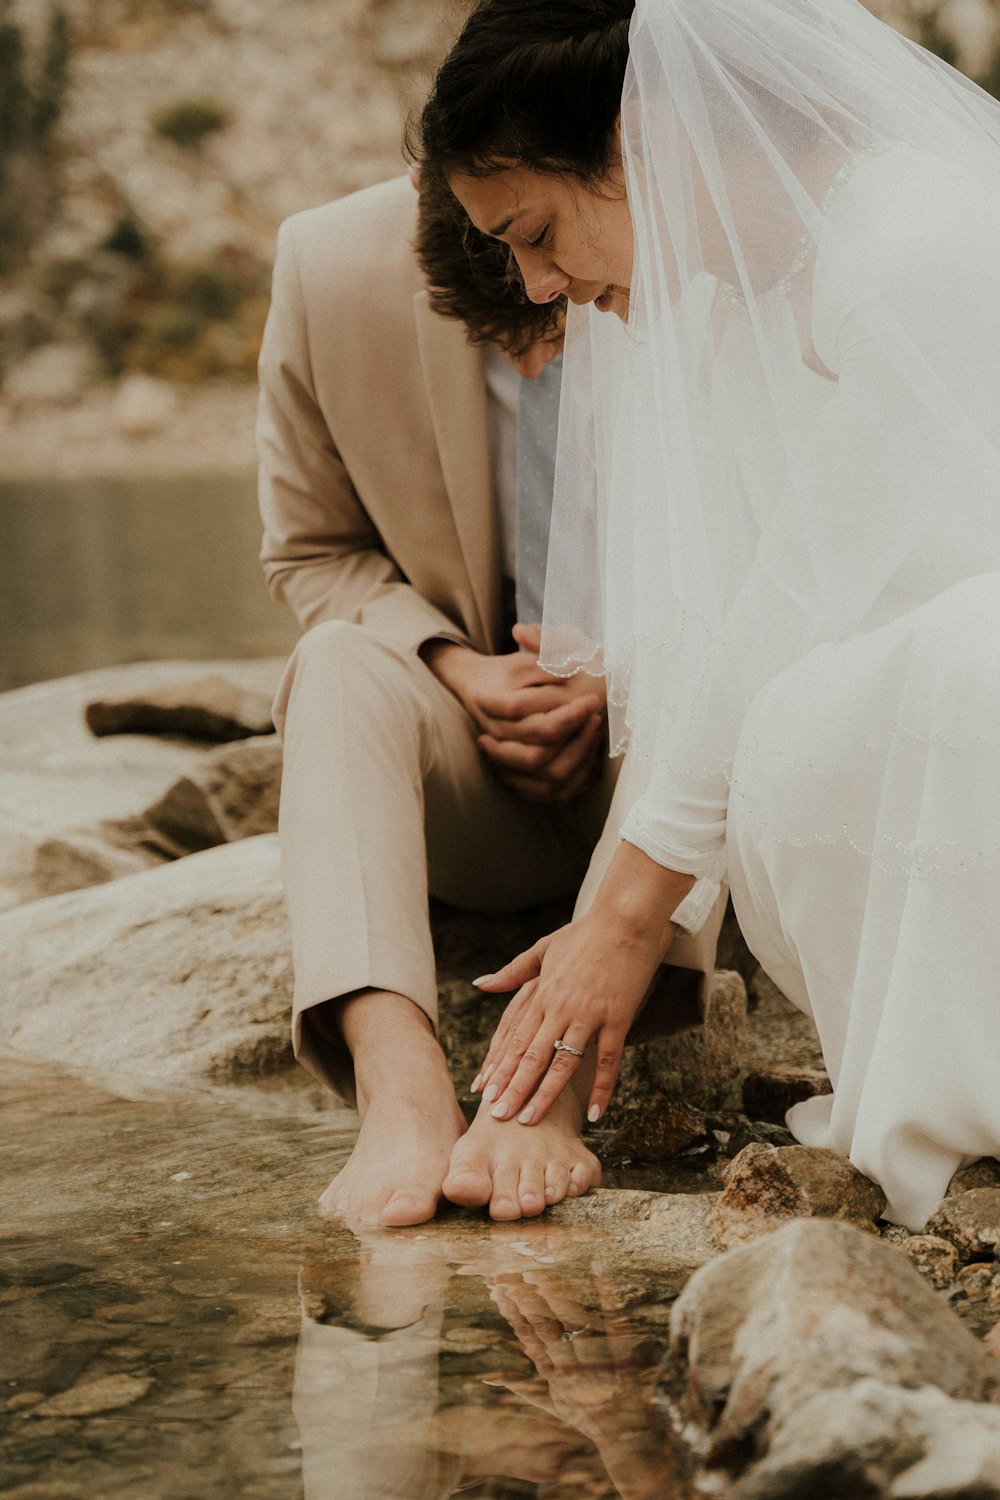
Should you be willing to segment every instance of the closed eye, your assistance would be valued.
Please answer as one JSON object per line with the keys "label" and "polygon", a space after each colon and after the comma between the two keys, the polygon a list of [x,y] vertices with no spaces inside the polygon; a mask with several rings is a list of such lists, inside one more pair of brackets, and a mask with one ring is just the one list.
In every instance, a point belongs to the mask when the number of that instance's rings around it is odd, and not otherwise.
{"label": "closed eye", "polygon": [[526,240],[529,247],[535,249],[547,247],[549,240],[551,228],[551,224],[547,224],[535,238]]}

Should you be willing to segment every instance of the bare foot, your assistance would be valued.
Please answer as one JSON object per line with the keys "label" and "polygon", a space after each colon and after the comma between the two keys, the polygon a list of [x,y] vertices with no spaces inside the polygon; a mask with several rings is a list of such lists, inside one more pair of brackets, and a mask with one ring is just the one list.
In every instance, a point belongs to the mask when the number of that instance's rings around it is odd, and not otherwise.
{"label": "bare foot", "polygon": [[435,1217],[452,1149],[466,1128],[440,1048],[429,1032],[411,1031],[397,1046],[380,1047],[377,1058],[358,1063],[358,1096],[364,1120],[352,1156],[319,1199],[321,1213],[361,1227],[415,1225]]}
{"label": "bare foot", "polygon": [[491,1217],[501,1221],[534,1216],[568,1196],[578,1196],[600,1183],[601,1171],[597,1158],[585,1148],[580,1138],[581,1109],[571,1090],[567,1089],[540,1125],[524,1126],[514,1121],[497,1121],[490,1116],[488,1103],[482,1106],[466,1135],[455,1146],[442,1192],[451,1202],[469,1207],[489,1206]]}

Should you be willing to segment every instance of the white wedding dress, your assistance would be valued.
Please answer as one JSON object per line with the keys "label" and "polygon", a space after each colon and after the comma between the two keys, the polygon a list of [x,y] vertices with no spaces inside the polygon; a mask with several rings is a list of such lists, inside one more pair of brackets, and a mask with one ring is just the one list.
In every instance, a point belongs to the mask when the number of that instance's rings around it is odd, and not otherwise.
{"label": "white wedding dress", "polygon": [[[728,878],[742,931],[768,975],[816,1022],[834,1094],[794,1106],[787,1121],[800,1142],[837,1149],[885,1189],[888,1218],[919,1231],[963,1162],[1000,1153],[1000,160],[989,103],[965,105],[960,86],[845,0],[639,0],[623,115],[638,252],[629,329],[570,323],[553,550],[557,567],[546,597],[547,661],[563,672],[601,652],[613,708],[646,785],[620,831],[662,865],[695,874],[704,893]],[[720,137],[737,159],[777,166],[763,202],[791,201],[809,233],[784,275],[767,274],[776,255],[765,218],[751,226],[741,187],[712,156]],[[600,626],[588,598],[573,616],[572,510],[558,501],[588,480],[579,457],[589,422],[594,509],[586,524],[601,561]],[[810,203],[802,186],[819,152],[817,119],[842,144],[849,120],[859,142]],[[704,205],[706,180],[728,236],[734,285],[715,270]],[[793,107],[810,125],[809,150],[772,145]],[[711,115],[726,68],[736,103],[724,133]],[[822,105],[791,91],[822,72]],[[686,47],[709,79],[698,96]],[[956,139],[938,150],[953,112]]]}

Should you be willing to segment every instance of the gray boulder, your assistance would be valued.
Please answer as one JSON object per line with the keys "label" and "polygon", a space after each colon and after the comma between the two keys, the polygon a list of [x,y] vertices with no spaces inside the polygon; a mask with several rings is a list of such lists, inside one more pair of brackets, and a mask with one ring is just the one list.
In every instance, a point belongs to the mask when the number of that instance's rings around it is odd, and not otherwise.
{"label": "gray boulder", "polygon": [[899,1250],[845,1224],[803,1219],[708,1264],[694,1275],[673,1308],[669,1351],[661,1372],[659,1398],[716,1490],[742,1500],[822,1500],[885,1495],[914,1497],[1000,1495],[1000,1411],[986,1404],[994,1394],[993,1362]]}

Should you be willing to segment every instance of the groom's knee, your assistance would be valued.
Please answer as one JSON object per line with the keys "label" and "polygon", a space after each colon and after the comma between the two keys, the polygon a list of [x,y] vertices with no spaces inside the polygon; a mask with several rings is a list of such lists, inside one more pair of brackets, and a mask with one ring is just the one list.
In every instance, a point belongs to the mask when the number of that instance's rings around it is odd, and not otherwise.
{"label": "groom's knee", "polygon": [[412,660],[389,640],[362,626],[346,620],[323,621],[305,632],[295,647],[276,695],[273,716],[280,733],[290,709],[294,710],[296,700],[314,707],[329,700],[354,721],[369,708],[378,715],[396,722],[401,714],[408,717],[413,706],[412,695],[404,691],[405,685],[416,675],[421,665],[415,655]]}

